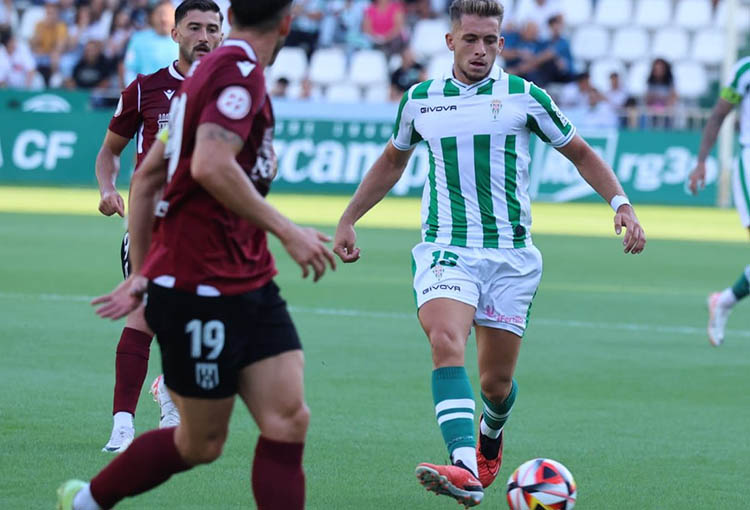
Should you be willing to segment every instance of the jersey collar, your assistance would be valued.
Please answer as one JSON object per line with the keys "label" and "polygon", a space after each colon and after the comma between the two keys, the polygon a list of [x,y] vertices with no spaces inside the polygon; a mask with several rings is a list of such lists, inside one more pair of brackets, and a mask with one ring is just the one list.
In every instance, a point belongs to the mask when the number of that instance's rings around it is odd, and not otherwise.
{"label": "jersey collar", "polygon": [[178,61],[173,61],[168,67],[169,74],[174,78],[178,80],[183,81],[184,80],[184,76],[180,73],[176,66],[177,62]]}
{"label": "jersey collar", "polygon": [[445,70],[442,76],[442,80],[446,81],[450,80],[453,84],[457,86],[462,90],[469,91],[486,83],[490,80],[498,81],[502,79],[503,70],[496,64],[493,65],[487,77],[481,81],[470,85],[467,85],[460,81],[454,78],[453,71],[453,66],[452,62],[450,68]]}
{"label": "jersey collar", "polygon": [[225,46],[236,46],[242,48],[246,53],[249,59],[254,62],[257,62],[257,58],[255,53],[251,45],[247,42],[243,40],[239,39],[228,39],[222,44]]}

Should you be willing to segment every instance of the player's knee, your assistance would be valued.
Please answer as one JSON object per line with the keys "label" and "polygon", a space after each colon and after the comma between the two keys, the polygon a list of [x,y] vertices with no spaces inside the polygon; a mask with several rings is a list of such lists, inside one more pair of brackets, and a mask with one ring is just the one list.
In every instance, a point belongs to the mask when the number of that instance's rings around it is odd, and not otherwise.
{"label": "player's knee", "polygon": [[206,464],[210,463],[216,460],[221,456],[226,438],[226,434],[220,434],[196,440],[189,441],[184,445],[180,452],[185,462],[191,465]]}
{"label": "player's knee", "polygon": [[309,408],[303,400],[276,410],[270,417],[261,424],[261,432],[264,436],[281,441],[298,442],[304,440],[310,421],[310,412]]}
{"label": "player's knee", "polygon": [[435,362],[439,364],[445,361],[457,358],[463,358],[465,339],[461,338],[458,334],[445,328],[434,328],[428,334]]}
{"label": "player's knee", "polygon": [[512,388],[512,377],[504,374],[497,374],[489,372],[491,373],[486,373],[480,374],[480,384],[483,395],[492,402],[497,403],[502,403],[506,399]]}

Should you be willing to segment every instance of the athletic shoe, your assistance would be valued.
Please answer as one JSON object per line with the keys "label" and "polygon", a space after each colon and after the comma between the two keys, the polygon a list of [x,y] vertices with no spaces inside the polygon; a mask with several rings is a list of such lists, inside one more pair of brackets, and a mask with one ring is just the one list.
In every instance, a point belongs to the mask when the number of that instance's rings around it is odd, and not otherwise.
{"label": "athletic shoe", "polygon": [[118,453],[122,452],[133,442],[135,432],[134,427],[121,426],[119,427],[114,427],[108,442],[102,450],[103,452]]}
{"label": "athletic shoe", "polygon": [[451,497],[467,508],[475,506],[481,503],[484,494],[481,482],[459,461],[456,465],[446,465],[440,466],[427,463],[422,463],[417,466],[415,473],[421,484],[425,489],[438,495],[445,495]]}
{"label": "athletic shoe", "polygon": [[718,347],[723,343],[725,326],[731,309],[723,306],[719,303],[720,292],[716,292],[709,295],[707,302],[709,314],[709,318],[707,330],[709,341],[713,346]]}
{"label": "athletic shoe", "polygon": [[174,403],[171,398],[163,380],[163,374],[157,377],[152,383],[150,392],[154,400],[160,407],[161,413],[160,415],[159,428],[176,427],[180,422],[180,418],[179,413]]}
{"label": "athletic shoe", "polygon": [[[489,487],[495,480],[499,472],[502,463],[503,443],[503,431],[497,439],[493,439],[480,432],[476,450],[478,473],[478,478],[484,488]],[[485,456],[486,452],[488,455],[495,454],[494,458],[489,458]]]}
{"label": "athletic shoe", "polygon": [[73,510],[73,501],[76,495],[82,488],[86,486],[86,482],[79,480],[72,479],[65,482],[57,489],[57,503],[56,510]]}

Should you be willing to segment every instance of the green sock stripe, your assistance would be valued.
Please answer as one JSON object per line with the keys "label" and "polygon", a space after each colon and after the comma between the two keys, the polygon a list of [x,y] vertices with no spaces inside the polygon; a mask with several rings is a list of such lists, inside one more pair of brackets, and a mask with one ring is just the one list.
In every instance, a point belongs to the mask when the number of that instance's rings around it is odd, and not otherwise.
{"label": "green sock stripe", "polygon": [[503,427],[510,415],[517,395],[518,387],[515,378],[512,382],[512,387],[510,392],[505,401],[500,404],[496,404],[491,401],[482,393],[481,397],[484,405],[483,414],[483,418],[486,424],[491,428],[497,430]]}
{"label": "green sock stripe", "polygon": [[432,372],[432,390],[437,420],[445,443],[449,453],[460,447],[474,447],[475,443],[474,432],[474,396],[468,376],[464,367],[460,366],[438,368]]}
{"label": "green sock stripe", "polygon": [[748,266],[735,283],[731,289],[736,299],[740,300],[744,298],[750,294],[750,283],[748,280],[748,271],[750,270],[750,266]]}

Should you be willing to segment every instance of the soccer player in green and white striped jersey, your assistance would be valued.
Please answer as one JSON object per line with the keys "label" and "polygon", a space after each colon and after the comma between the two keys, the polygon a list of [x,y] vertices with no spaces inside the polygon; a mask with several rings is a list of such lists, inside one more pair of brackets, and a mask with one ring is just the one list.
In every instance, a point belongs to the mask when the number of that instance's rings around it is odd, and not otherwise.
{"label": "soccer player in green and white striped jersey", "polygon": [[[716,141],[722,123],[735,106],[740,105],[740,153],[735,165],[732,181],[733,199],[743,225],[750,231],[750,55],[741,59],[735,64],[729,81],[722,89],[718,100],[704,129],[696,167],[689,176],[689,187],[694,194],[704,186],[706,171],[705,162]],[[738,301],[750,295],[750,264],[744,268],[735,284],[721,291],[710,294],[707,301],[709,313],[709,318],[707,330],[710,343],[715,346],[722,345],[725,328],[730,311]]]}
{"label": "soccer player in green and white striped jersey", "polygon": [[[430,168],[422,199],[422,241],[413,250],[414,289],[419,319],[431,345],[433,362],[432,387],[436,418],[452,460],[448,467],[425,463],[417,465],[417,477],[428,490],[453,497],[468,508],[481,502],[484,488],[494,481],[500,467],[504,425],[516,400],[517,388],[513,375],[533,296],[542,275],[541,255],[532,243],[529,186],[529,138],[534,135],[556,148],[575,164],[582,176],[615,210],[614,225],[618,234],[625,228],[625,253],[641,253],[645,244],[645,234],[614,173],[581,138],[544,90],[493,65],[505,42],[499,33],[504,9],[494,0],[454,0],[451,6],[451,32],[445,36],[448,48],[454,53],[454,63],[445,75],[416,85],[406,92],[399,106],[393,137],[364,179],[339,221],[333,249],[345,263],[359,259],[354,223],[385,196],[401,176],[415,145],[424,141],[428,145]],[[482,410],[478,447],[474,433],[475,398],[464,365],[465,346],[472,324],[476,331]]]}

